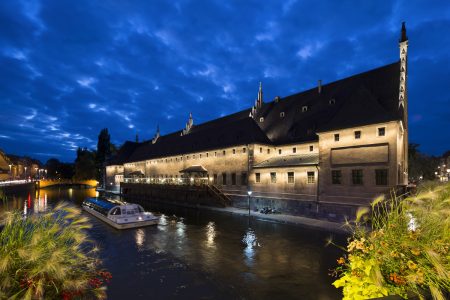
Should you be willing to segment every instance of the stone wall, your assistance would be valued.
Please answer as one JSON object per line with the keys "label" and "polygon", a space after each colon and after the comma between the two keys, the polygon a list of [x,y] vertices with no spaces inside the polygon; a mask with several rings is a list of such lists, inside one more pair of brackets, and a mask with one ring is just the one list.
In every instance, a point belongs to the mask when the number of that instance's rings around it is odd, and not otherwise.
{"label": "stone wall", "polygon": [[169,203],[177,205],[192,206],[204,205],[207,206],[224,207],[224,203],[219,199],[209,190],[207,186],[203,185],[196,186],[196,185],[189,186],[185,185],[175,185],[153,184],[122,183],[120,188],[125,199],[136,199],[146,201],[151,201]]}

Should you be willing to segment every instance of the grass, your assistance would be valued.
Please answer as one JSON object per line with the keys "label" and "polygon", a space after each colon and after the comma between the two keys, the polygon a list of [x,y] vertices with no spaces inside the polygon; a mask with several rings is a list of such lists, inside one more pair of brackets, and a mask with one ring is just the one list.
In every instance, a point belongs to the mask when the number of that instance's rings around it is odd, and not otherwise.
{"label": "grass", "polygon": [[20,211],[7,212],[5,216],[4,227],[0,234],[0,299],[59,299],[92,298],[103,299],[106,295],[106,283],[111,278],[110,274],[99,269],[100,261],[97,257],[98,248],[86,237],[85,229],[90,228],[87,217],[83,217],[79,209],[63,203],[57,206],[53,211],[31,216],[24,216]]}
{"label": "grass", "polygon": [[417,194],[402,200],[394,195],[388,199],[381,197],[376,199],[372,204],[371,210],[367,209],[362,209],[358,212],[353,230],[353,234],[344,250],[348,253],[344,257],[338,258],[338,266],[333,274],[339,278],[332,284],[337,287],[342,287],[344,299],[365,299],[390,295],[398,295],[405,298],[412,293],[423,299],[427,295],[431,295],[433,299],[446,299],[450,286],[450,184],[443,184],[430,183],[422,185]]}

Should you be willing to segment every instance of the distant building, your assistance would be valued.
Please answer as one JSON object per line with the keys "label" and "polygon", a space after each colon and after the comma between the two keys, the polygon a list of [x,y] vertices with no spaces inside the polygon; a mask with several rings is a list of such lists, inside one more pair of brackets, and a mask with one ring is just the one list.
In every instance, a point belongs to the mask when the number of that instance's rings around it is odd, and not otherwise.
{"label": "distant building", "polygon": [[251,108],[195,126],[191,114],[184,129],[167,135],[160,135],[158,128],[153,140],[139,143],[127,141],[115,157],[108,162],[106,168],[106,186],[116,186],[123,173],[123,180],[148,183],[206,182],[215,185],[238,203],[246,199],[248,189],[253,192],[253,197],[261,207],[269,204],[294,213],[306,209],[321,210],[339,214],[341,208],[352,208],[370,203],[376,196],[407,185],[408,171],[407,55],[408,42],[404,22],[401,31],[399,61],[359,74],[323,85],[320,80],[315,88],[285,97],[278,97],[266,103],[263,98],[263,90],[260,84],[256,102]]}
{"label": "distant building", "polygon": [[3,151],[0,150],[0,181],[7,180],[10,178],[10,167],[11,163],[8,158]]}

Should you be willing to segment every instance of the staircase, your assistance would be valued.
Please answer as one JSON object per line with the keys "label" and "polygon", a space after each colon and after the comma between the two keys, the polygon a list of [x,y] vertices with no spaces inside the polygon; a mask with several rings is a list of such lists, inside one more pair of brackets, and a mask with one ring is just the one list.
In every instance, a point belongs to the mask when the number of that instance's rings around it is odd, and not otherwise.
{"label": "staircase", "polygon": [[219,200],[223,207],[231,206],[232,202],[232,200],[219,189],[214,185],[206,185],[208,190],[215,198]]}

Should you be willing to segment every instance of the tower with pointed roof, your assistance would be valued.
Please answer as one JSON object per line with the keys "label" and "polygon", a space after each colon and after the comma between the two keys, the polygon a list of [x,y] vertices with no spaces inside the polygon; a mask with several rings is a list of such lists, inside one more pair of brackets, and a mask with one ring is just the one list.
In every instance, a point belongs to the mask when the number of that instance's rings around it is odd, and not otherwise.
{"label": "tower with pointed roof", "polygon": [[263,98],[262,83],[260,82],[259,86],[258,95],[256,103],[256,107],[259,108],[261,108],[263,103]]}
{"label": "tower with pointed roof", "polygon": [[404,149],[402,166],[399,168],[400,174],[399,179],[403,177],[403,184],[407,184],[408,178],[408,112],[407,81],[408,39],[406,32],[405,22],[402,22],[402,26],[401,31],[399,42],[400,56],[400,73],[399,96],[399,106],[400,114],[402,117],[404,133],[403,136],[403,149]]}

